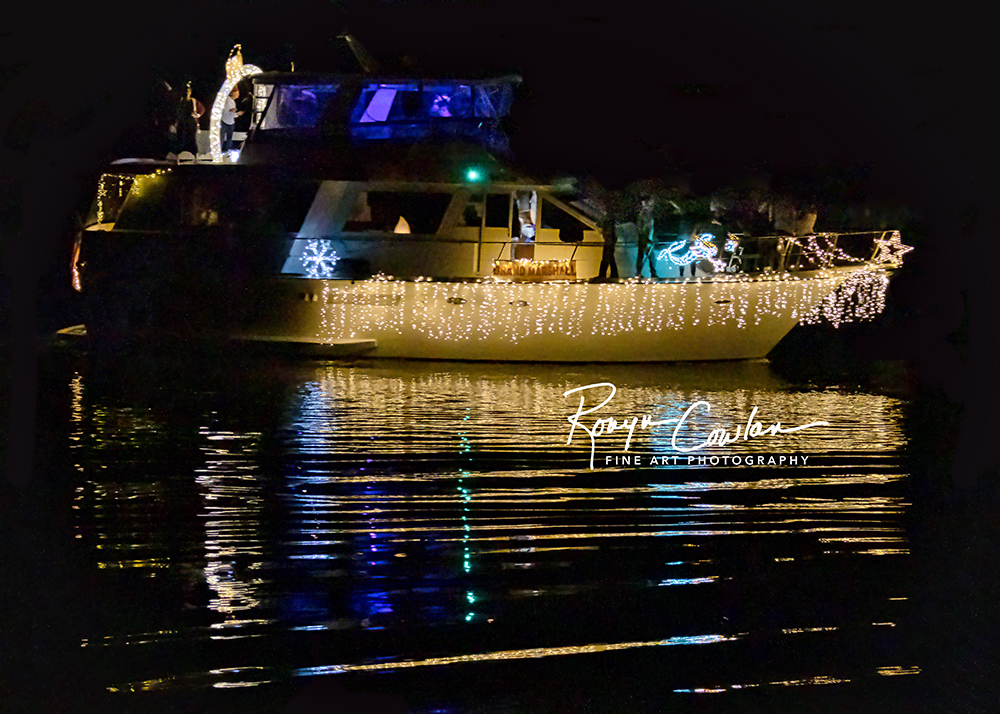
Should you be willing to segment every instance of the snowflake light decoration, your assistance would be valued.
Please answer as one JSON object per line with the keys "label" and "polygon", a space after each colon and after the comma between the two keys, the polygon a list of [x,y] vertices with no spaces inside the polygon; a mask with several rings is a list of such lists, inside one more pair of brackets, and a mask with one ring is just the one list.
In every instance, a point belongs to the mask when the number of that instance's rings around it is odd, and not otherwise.
{"label": "snowflake light decoration", "polygon": [[319,240],[311,240],[306,244],[302,262],[306,268],[307,278],[327,278],[332,277],[339,257],[335,251],[331,250],[328,242]]}

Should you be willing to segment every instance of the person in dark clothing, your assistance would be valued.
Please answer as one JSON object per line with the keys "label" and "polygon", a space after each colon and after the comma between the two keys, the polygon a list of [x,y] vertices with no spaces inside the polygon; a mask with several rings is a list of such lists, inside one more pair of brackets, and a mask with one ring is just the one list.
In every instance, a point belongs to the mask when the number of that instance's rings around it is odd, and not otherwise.
{"label": "person in dark clothing", "polygon": [[637,219],[637,232],[638,240],[637,247],[636,276],[641,278],[644,265],[648,260],[650,271],[650,277],[654,279],[658,278],[655,265],[656,257],[654,253],[655,236],[654,217],[654,199],[650,196],[645,196],[642,200]]}
{"label": "person in dark clothing", "polygon": [[724,254],[729,237],[728,221],[721,203],[717,203],[713,202],[711,206],[712,219],[706,224],[704,232],[712,235],[711,241],[717,250],[715,258],[718,260],[724,260]]}
{"label": "person in dark clothing", "polygon": [[608,279],[617,280],[619,276],[615,256],[615,251],[617,240],[616,232],[617,210],[616,200],[612,198],[608,203],[606,214],[601,226],[604,243],[602,257],[598,275],[595,280],[600,281]]}
{"label": "person in dark clothing", "polygon": [[184,96],[179,103],[176,110],[177,148],[177,153],[188,151],[196,155],[198,154],[197,141],[198,121],[204,109],[200,102],[193,97],[190,82],[188,82]]}

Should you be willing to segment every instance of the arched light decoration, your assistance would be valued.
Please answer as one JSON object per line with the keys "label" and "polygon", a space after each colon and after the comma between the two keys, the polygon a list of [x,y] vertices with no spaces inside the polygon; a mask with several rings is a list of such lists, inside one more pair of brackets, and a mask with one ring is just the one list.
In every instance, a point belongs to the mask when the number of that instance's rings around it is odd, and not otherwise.
{"label": "arched light decoration", "polygon": [[247,77],[262,73],[261,69],[254,65],[243,63],[240,44],[236,44],[231,51],[226,63],[226,79],[215,98],[210,117],[210,150],[213,163],[223,161],[220,136],[221,128],[221,116],[225,105],[225,101],[234,86]]}

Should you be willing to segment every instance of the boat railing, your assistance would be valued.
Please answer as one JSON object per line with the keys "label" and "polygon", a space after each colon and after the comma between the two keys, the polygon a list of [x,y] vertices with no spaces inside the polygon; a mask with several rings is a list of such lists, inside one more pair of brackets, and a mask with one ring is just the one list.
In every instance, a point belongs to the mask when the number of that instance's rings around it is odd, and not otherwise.
{"label": "boat railing", "polygon": [[893,231],[867,231],[848,233],[820,233],[803,236],[786,237],[781,256],[779,270],[795,271],[822,268],[845,267],[870,262],[878,257],[882,244]]}
{"label": "boat railing", "polygon": [[[783,264],[790,269],[808,264],[813,261],[822,263],[816,267],[866,262],[875,258],[879,249],[878,239],[886,240],[893,231],[880,230],[848,233],[819,233],[803,236],[774,235],[770,236],[749,236],[742,234],[731,234],[743,249],[743,257],[752,256],[769,242],[781,242]],[[282,237],[349,242],[382,242],[388,240],[399,242],[436,242],[465,244],[487,242],[491,244],[508,246],[512,244],[562,246],[568,247],[603,246],[603,240],[539,240],[521,241],[509,238],[502,241],[494,239],[483,241],[478,238],[454,237],[439,234],[395,233],[391,231],[352,233],[347,232],[317,236],[303,236],[291,230]],[[177,227],[154,229],[149,228],[133,229],[114,227],[115,234],[177,234]],[[654,246],[661,247],[677,239],[677,234],[657,233]],[[185,227],[182,232],[196,231],[209,227],[221,227],[214,225]],[[628,243],[619,239],[618,243]]]}
{"label": "boat railing", "polygon": [[[728,247],[715,257],[715,262],[723,262],[726,272],[754,273],[759,272],[790,272],[857,265],[877,259],[880,248],[880,240],[884,242],[893,231],[873,231],[841,232],[826,232],[800,236],[792,236],[787,234],[754,236],[740,233],[728,235],[736,242],[732,249]],[[680,239],[677,233],[657,233],[654,250]]]}
{"label": "boat railing", "polygon": [[[590,235],[575,241],[554,240],[518,241],[506,236],[491,236],[374,232],[304,236],[297,232],[281,232],[272,235],[275,240],[285,240],[288,260],[305,255],[311,260],[319,260],[328,255],[340,260],[371,262],[372,267],[388,259],[399,269],[400,265],[429,260],[434,264],[462,264],[471,259],[476,272],[487,271],[492,263],[523,259],[542,261],[599,261],[604,244]],[[849,233],[821,233],[805,236],[760,236],[730,235],[737,242],[712,259],[716,272],[747,274],[785,273],[854,266],[885,261],[880,253],[893,231],[865,231]],[[214,240],[211,235],[227,235],[233,227],[215,225],[198,227],[178,227],[158,230],[117,228],[100,232],[111,240],[118,237],[152,238],[170,236],[170,242],[202,239],[206,246],[221,246],[231,244],[230,240]],[[678,239],[675,234],[657,234],[654,250],[660,250]],[[627,251],[636,249],[633,241],[620,241],[620,247]],[[426,251],[437,244],[445,252]],[[247,243],[260,244],[258,238]]]}

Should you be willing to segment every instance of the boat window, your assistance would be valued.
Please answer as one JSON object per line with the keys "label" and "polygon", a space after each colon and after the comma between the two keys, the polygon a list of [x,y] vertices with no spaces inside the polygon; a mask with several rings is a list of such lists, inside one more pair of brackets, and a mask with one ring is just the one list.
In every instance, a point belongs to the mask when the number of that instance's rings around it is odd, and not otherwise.
{"label": "boat window", "polygon": [[461,220],[461,225],[469,227],[470,226],[479,227],[482,223],[482,218],[486,196],[483,194],[471,195],[463,209]]}
{"label": "boat window", "polygon": [[116,229],[131,230],[168,230],[177,228],[179,215],[181,191],[177,178],[170,175],[137,175],[122,207],[116,225]]}
{"label": "boat window", "polygon": [[411,233],[428,235],[436,233],[453,196],[448,193],[423,193],[371,191],[360,193],[351,216],[344,227],[344,232],[394,232],[400,224],[399,218],[403,218]]}
{"label": "boat window", "polygon": [[[510,197],[506,195],[489,195],[481,193],[470,195],[468,201],[463,210],[460,224],[469,227],[490,227],[507,228],[510,214]],[[483,224],[483,215],[485,209],[486,219]]]}
{"label": "boat window", "polygon": [[470,116],[473,111],[471,86],[456,84],[444,84],[442,85],[426,85],[424,93],[424,100],[427,105],[427,114],[433,118],[464,118]]}
{"label": "boat window", "polygon": [[299,231],[312,204],[319,187],[319,181],[293,182],[280,182],[275,185],[275,191],[269,209],[271,217],[276,221],[288,232],[295,232]]}
{"label": "boat window", "polygon": [[99,182],[97,195],[91,206],[84,225],[88,226],[100,223],[114,223],[117,219],[135,179],[133,175],[103,174]]}
{"label": "boat window", "polygon": [[328,104],[337,96],[338,84],[313,85],[275,86],[272,91],[273,96],[260,126],[261,130],[280,129],[311,129],[317,126]]}
{"label": "boat window", "polygon": [[542,222],[542,228],[553,229],[558,229],[560,240],[566,242],[578,242],[583,240],[584,233],[589,227],[581,221],[547,199],[543,199]]}
{"label": "boat window", "polygon": [[436,119],[466,118],[474,115],[473,91],[470,85],[451,83],[418,84],[414,83],[372,83],[363,88],[351,117],[351,122],[357,124],[417,121]]}
{"label": "boat window", "polygon": [[510,226],[511,214],[510,196],[507,194],[492,194],[488,196],[486,204],[486,227],[507,228]]}
{"label": "boat window", "polygon": [[260,123],[264,112],[268,107],[268,100],[273,90],[273,85],[253,83],[253,110],[251,126],[256,127],[259,125],[263,129],[268,128]]}
{"label": "boat window", "polygon": [[366,123],[386,121],[399,92],[415,88],[415,86],[405,85],[369,83],[363,87],[358,100],[353,109],[350,118],[350,123]]}
{"label": "boat window", "polygon": [[512,95],[511,86],[503,82],[476,84],[436,81],[425,83],[420,82],[370,83],[361,88],[358,99],[350,115],[350,135],[356,139],[415,139],[428,136],[473,136],[486,140],[487,144],[499,148],[505,145],[505,139],[492,122],[482,122],[483,118],[495,120],[509,112]]}
{"label": "boat window", "polygon": [[341,132],[346,119],[351,137],[362,139],[418,138],[429,135],[459,136],[474,135],[487,140],[491,144],[504,145],[504,139],[491,121],[483,125],[482,119],[497,120],[509,113],[514,91],[508,79],[470,83],[447,81],[424,82],[406,81],[389,83],[370,82],[361,86],[351,81],[324,84],[284,85],[255,84],[253,90],[254,125],[263,130],[297,130],[322,128],[324,132]]}
{"label": "boat window", "polygon": [[318,189],[318,181],[291,181],[265,176],[241,177],[214,178],[190,183],[184,206],[184,225],[188,227],[212,227],[231,221],[240,221],[249,208],[267,215],[270,221],[286,232],[295,232],[300,229]]}
{"label": "boat window", "polygon": [[474,113],[475,117],[498,118],[508,115],[513,97],[513,90],[511,84],[501,81],[493,83],[485,83],[476,85],[474,95]]}
{"label": "boat window", "polygon": [[217,182],[206,183],[206,182],[191,184],[184,205],[183,217],[184,225],[192,227],[207,227],[216,226],[227,219],[232,210],[231,207],[232,201],[226,199],[222,185]]}

